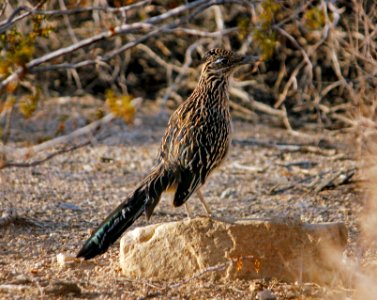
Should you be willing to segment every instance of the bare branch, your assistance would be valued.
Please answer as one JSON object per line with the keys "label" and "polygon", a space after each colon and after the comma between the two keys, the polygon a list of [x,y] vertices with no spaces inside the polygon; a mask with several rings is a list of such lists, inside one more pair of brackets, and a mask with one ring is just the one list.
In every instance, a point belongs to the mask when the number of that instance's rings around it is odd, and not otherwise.
{"label": "bare branch", "polygon": [[280,107],[283,102],[284,102],[286,98],[290,88],[294,83],[295,82],[297,82],[297,77],[298,73],[304,65],[305,63],[304,59],[300,64],[298,64],[291,74],[290,78],[289,79],[285,85],[283,92],[281,93],[280,94],[277,101],[274,106],[276,108]]}
{"label": "bare branch", "polygon": [[31,70],[30,69],[30,73],[34,73],[62,69],[76,69],[84,67],[95,64],[100,65],[104,65],[104,66],[108,65],[104,62],[104,60],[99,57],[97,59],[91,60],[86,60],[75,63],[64,63],[52,65],[42,66],[36,67]]}
{"label": "bare branch", "polygon": [[[159,34],[167,32],[181,32],[186,33],[191,35],[195,35],[203,37],[214,37],[221,36],[229,34],[236,32],[237,28],[231,28],[221,31],[212,32],[208,32],[178,27],[179,28],[162,28],[159,30],[154,31],[134,41],[128,43],[124,45],[120,48],[110,52],[104,55],[92,60],[86,60],[75,63],[65,63],[45,66],[41,66],[35,67],[29,71],[32,73],[40,72],[49,71],[60,69],[76,69],[88,66],[88,65],[99,64],[99,65],[104,63],[115,56],[135,46],[141,46],[146,47],[141,43],[145,40]],[[165,67],[170,66],[176,71],[180,71],[180,68],[176,66],[170,64],[166,64],[162,59],[158,60],[155,55],[153,55],[150,51],[148,53],[155,58],[156,62]],[[145,51],[149,51],[144,48],[139,48]]]}
{"label": "bare branch", "polygon": [[240,88],[232,88],[234,87],[230,88],[230,94],[235,96],[239,98],[243,101],[247,103],[255,109],[255,110],[260,111],[267,114],[278,117],[282,119],[285,117],[285,112],[277,109],[275,109],[263,103],[256,101],[250,97],[250,95]]}
{"label": "bare branch", "polygon": [[[127,11],[132,10],[139,7],[150,4],[153,0],[144,0],[136,3],[121,7],[117,8],[97,6],[89,7],[80,7],[75,9],[61,10],[38,10],[46,1],[46,0],[41,1],[42,4],[39,4],[33,8],[25,6],[21,6],[15,9],[11,16],[7,20],[0,23],[0,33],[4,32],[15,23],[21,20],[30,15],[44,15],[48,16],[61,15],[69,15],[95,11],[101,11],[107,13],[123,13]],[[27,12],[17,17],[16,16],[23,11]]]}
{"label": "bare branch", "polygon": [[103,58],[100,59],[105,60],[109,59],[145,40],[163,31],[172,29],[180,25],[187,20],[186,18],[176,19],[173,23],[156,29],[155,25],[165,20],[178,16],[191,9],[197,9],[188,18],[192,18],[197,14],[201,12],[207,8],[215,5],[219,5],[227,3],[233,3],[241,5],[250,5],[247,1],[239,0],[199,0],[197,1],[182,5],[157,16],[152,17],[143,22],[136,22],[132,24],[124,24],[86,39],[82,40],[67,47],[62,48],[49,53],[41,57],[32,60],[25,65],[26,66],[19,67],[10,75],[0,83],[0,92],[11,82],[16,80],[23,74],[31,70],[35,67],[41,64],[49,61],[100,41],[121,34],[142,30],[153,30],[135,41],[129,43],[118,49],[111,52]]}
{"label": "bare branch", "polygon": [[164,95],[161,101],[165,104],[168,99],[173,92],[174,94],[178,87],[179,82],[181,81],[188,71],[190,66],[192,62],[192,53],[197,47],[205,42],[205,40],[199,40],[191,45],[186,51],[185,56],[185,60],[184,64],[181,69],[179,74],[176,78],[174,82],[175,83],[170,84],[166,90]]}
{"label": "bare branch", "polygon": [[[30,15],[31,15],[33,10],[38,10],[42,5],[46,3],[47,0],[41,0],[34,8],[30,9],[29,7],[25,6],[21,6],[15,9],[12,14],[8,19],[7,21],[0,23],[0,34],[4,32],[11,26],[18,21],[19,21],[25,18]],[[23,11],[27,11],[27,12],[17,17],[16,17],[18,13],[22,12]]]}
{"label": "bare branch", "polygon": [[8,4],[8,0],[4,0],[0,5],[0,16],[1,16],[3,15]]}
{"label": "bare branch", "polygon": [[185,28],[178,27],[170,30],[166,30],[166,32],[170,32],[185,33],[191,35],[210,38],[218,37],[222,37],[229,34],[234,33],[238,31],[238,28],[236,27],[225,29],[213,32],[209,32],[197,30],[193,29]]}
{"label": "bare branch", "polygon": [[[74,32],[72,27],[68,16],[67,15],[63,15],[64,21],[66,25],[67,29],[73,43],[77,43],[78,41],[78,40]],[[67,9],[63,0],[58,0],[60,6],[63,12],[64,11]]]}
{"label": "bare branch", "polygon": [[294,37],[287,32],[283,29],[277,26],[273,26],[274,30],[275,29],[281,34],[290,40],[294,45],[297,49],[299,49],[303,56],[305,63],[312,69],[313,67],[308,55],[305,51],[299,44]]}
{"label": "bare branch", "polygon": [[179,72],[181,69],[182,68],[178,66],[167,62],[164,60],[157,54],[151,49],[147,46],[143,44],[139,44],[138,43],[137,48],[143,51],[148,54],[148,56],[152,58],[160,65],[166,68],[170,68],[177,72]]}

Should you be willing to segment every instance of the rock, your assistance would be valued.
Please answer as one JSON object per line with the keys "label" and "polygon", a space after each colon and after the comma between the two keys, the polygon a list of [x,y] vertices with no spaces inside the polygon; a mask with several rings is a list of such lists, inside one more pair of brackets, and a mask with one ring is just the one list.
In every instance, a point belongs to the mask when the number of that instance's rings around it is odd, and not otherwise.
{"label": "rock", "polygon": [[72,254],[66,254],[60,253],[56,255],[57,264],[62,268],[71,265],[76,264],[74,263],[80,262],[80,260],[76,258],[76,256]]}
{"label": "rock", "polygon": [[4,292],[13,293],[17,291],[19,292],[23,292],[31,288],[31,287],[27,285],[17,284],[0,284],[0,292]]}
{"label": "rock", "polygon": [[273,294],[271,290],[267,289],[264,290],[259,292],[258,292],[256,296],[256,299],[261,300],[275,300],[277,299],[275,295]]}
{"label": "rock", "polygon": [[[341,254],[345,248],[347,240],[347,231],[345,225],[340,223],[306,224],[285,219],[271,220],[255,220],[223,221],[201,217],[174,222],[158,224],[137,228],[126,233],[121,239],[120,254],[120,263],[124,276],[133,279],[168,280],[177,280],[186,279],[217,265],[224,265],[225,269],[210,272],[212,279],[238,279],[274,278],[287,281],[311,281],[319,283],[325,283],[333,280],[339,267]],[[329,252],[337,254],[328,256]]]}

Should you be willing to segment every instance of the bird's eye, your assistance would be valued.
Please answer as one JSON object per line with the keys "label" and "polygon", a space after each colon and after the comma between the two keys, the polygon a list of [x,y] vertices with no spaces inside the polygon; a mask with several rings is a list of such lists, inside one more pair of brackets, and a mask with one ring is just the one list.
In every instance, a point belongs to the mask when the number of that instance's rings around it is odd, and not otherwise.
{"label": "bird's eye", "polygon": [[209,56],[214,55],[216,54],[216,50],[215,49],[211,49],[208,53],[208,55],[211,55]]}
{"label": "bird's eye", "polygon": [[228,59],[223,57],[220,58],[217,59],[217,61],[216,59],[214,63],[218,65],[224,65],[228,63]]}

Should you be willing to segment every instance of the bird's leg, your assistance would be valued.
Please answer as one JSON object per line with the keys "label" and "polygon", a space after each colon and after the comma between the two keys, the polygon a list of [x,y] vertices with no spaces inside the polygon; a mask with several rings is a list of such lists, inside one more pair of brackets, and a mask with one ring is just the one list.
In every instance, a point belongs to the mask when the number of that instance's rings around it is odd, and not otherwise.
{"label": "bird's leg", "polygon": [[194,218],[192,217],[192,213],[190,208],[187,202],[184,203],[187,215],[188,220],[189,219],[190,219]]}
{"label": "bird's leg", "polygon": [[203,195],[200,190],[197,190],[197,195],[206,212],[208,217],[211,217],[212,215],[212,213],[208,205],[205,200]]}

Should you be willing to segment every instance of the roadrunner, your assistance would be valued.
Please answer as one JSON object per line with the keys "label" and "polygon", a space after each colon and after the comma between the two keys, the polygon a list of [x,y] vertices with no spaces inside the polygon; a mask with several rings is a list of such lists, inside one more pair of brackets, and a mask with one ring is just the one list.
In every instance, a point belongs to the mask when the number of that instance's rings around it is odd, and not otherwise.
{"label": "roadrunner", "polygon": [[185,203],[194,192],[198,193],[199,198],[209,214],[209,210],[199,190],[213,170],[219,166],[225,158],[230,144],[231,118],[229,108],[229,77],[235,67],[253,62],[251,56],[241,56],[223,49],[212,49],[205,55],[203,68],[199,82],[189,98],[180,105],[170,118],[168,125],[161,143],[158,163],[139,185],[133,193],[129,194],[126,200],[122,203],[107,217],[86,242],[76,257],[89,259],[105,252],[140,216],[144,212],[149,219],[160,199],[162,192],[171,191],[175,192],[173,203],[176,207]]}

